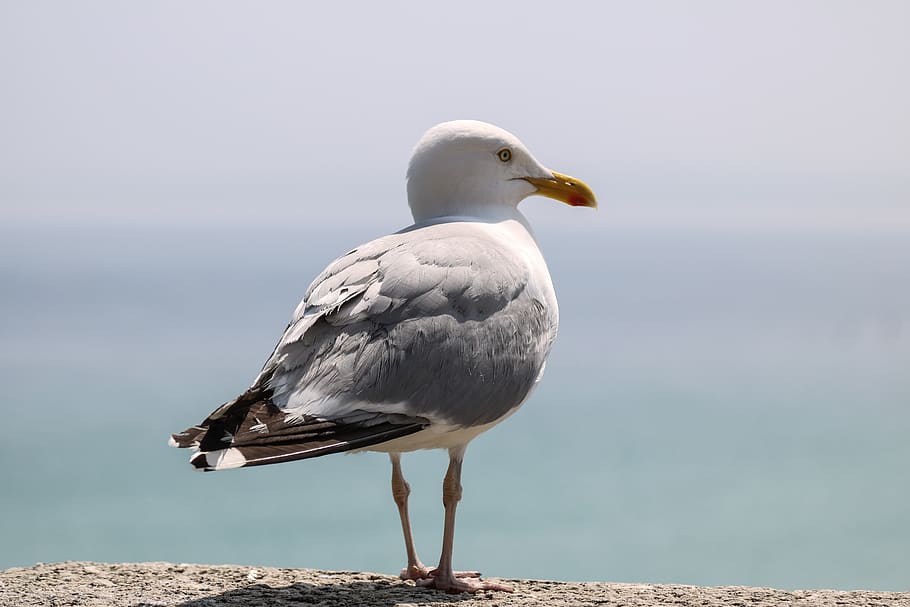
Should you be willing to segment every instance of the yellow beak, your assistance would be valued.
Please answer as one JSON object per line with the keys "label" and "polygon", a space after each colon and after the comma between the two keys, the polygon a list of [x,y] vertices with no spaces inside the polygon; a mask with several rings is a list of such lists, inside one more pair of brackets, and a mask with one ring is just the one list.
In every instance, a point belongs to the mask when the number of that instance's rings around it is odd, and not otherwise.
{"label": "yellow beak", "polygon": [[524,177],[524,179],[537,188],[537,194],[557,200],[573,206],[579,206],[597,208],[597,203],[594,193],[588,185],[578,179],[553,171],[553,179]]}

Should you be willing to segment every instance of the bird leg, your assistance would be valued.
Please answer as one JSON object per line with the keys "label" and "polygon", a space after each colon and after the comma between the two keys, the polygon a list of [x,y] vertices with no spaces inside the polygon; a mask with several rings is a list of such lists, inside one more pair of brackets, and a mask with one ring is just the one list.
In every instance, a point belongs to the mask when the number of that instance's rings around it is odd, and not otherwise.
{"label": "bird leg", "polygon": [[430,569],[422,564],[416,552],[411,529],[407,504],[410,491],[410,486],[402,475],[400,461],[400,453],[389,453],[392,466],[392,476],[391,481],[393,498],[398,508],[404,537],[408,563],[406,568],[402,569],[400,575],[401,579],[408,579],[415,580],[430,577]]}
{"label": "bird leg", "polygon": [[[390,458],[392,465],[392,490],[393,498],[398,508],[402,526],[408,562],[407,566],[400,571],[400,578],[406,580],[414,580],[429,579],[434,575],[435,569],[424,565],[417,555],[410,524],[408,506],[408,498],[410,494],[410,486],[404,478],[401,470],[400,453],[390,453]],[[456,577],[480,577],[480,572],[460,572],[454,572]]]}
{"label": "bird leg", "polygon": [[418,580],[418,585],[445,591],[449,593],[472,592],[483,590],[494,590],[512,592],[512,588],[504,584],[479,580],[479,573],[475,572],[466,575],[462,572],[453,572],[452,563],[456,509],[462,495],[462,489],[460,478],[465,446],[449,449],[450,462],[443,483],[443,502],[445,513],[442,553],[437,568],[430,572],[431,578]]}

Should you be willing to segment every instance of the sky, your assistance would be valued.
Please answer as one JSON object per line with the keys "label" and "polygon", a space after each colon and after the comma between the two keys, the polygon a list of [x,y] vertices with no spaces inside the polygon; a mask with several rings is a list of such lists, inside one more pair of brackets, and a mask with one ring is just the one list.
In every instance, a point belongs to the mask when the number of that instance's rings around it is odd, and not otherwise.
{"label": "sky", "polygon": [[[437,122],[459,118],[486,119],[517,134],[546,166],[585,179],[599,195],[602,207],[593,223],[644,227],[910,229],[910,3],[848,1],[755,2],[453,3],[329,3],[204,1],[200,2],[1,2],[0,7],[0,221],[13,226],[220,226],[360,222],[392,229],[409,223],[403,180],[410,151],[422,132]],[[556,206],[537,199],[524,205],[536,221],[573,222]]]}

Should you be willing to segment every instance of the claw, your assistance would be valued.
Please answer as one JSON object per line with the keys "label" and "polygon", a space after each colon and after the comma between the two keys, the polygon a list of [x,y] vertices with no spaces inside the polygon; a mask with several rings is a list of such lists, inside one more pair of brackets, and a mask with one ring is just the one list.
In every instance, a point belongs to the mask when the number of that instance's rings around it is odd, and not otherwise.
{"label": "claw", "polygon": [[405,580],[413,580],[415,581],[430,578],[433,570],[419,562],[417,565],[413,565],[403,568],[400,573],[400,579]]}

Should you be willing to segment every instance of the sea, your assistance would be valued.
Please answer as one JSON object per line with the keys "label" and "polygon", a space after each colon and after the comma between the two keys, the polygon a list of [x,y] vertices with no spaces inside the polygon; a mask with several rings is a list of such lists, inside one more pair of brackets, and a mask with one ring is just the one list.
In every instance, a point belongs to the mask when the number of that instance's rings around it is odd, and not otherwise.
{"label": "sea", "polygon": [[[910,233],[847,229],[671,229],[544,226],[538,233],[560,298],[561,328],[543,382],[519,413],[471,443],[466,455],[455,545],[455,566],[497,577],[845,589],[910,590]],[[333,258],[382,231],[376,226],[236,227],[3,226],[0,236],[0,568],[67,560],[224,563],[396,573],[404,563],[404,547],[390,490],[388,457],[380,454],[335,455],[302,462],[213,473],[196,473],[187,463],[188,452],[167,447],[168,434],[201,421],[213,408],[242,391],[257,374],[311,279]],[[441,484],[447,461],[445,452],[425,451],[404,456],[417,549],[428,564],[438,559],[442,529]]]}

